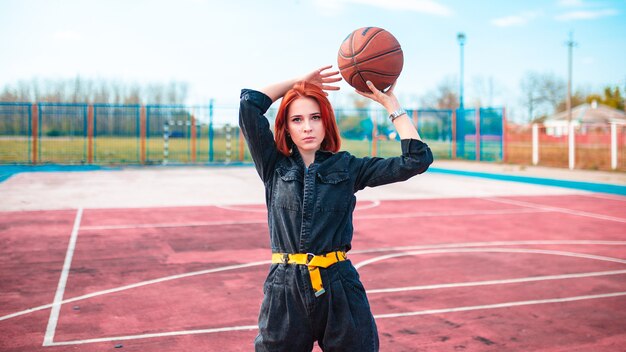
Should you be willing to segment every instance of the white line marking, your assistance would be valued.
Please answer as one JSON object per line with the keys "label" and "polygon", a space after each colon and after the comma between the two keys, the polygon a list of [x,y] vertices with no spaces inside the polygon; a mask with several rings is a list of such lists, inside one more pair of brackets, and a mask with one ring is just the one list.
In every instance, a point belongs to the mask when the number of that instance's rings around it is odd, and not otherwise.
{"label": "white line marking", "polygon": [[423,217],[447,217],[451,216],[484,215],[504,215],[533,213],[550,212],[550,210],[538,209],[521,209],[518,208],[514,209],[476,210],[439,212],[426,212],[404,213],[381,214],[356,216],[354,219],[362,220],[363,219],[381,219],[400,218]]}
{"label": "white line marking", "polygon": [[[193,272],[169,276],[140,282],[115,288],[95,292],[75,297],[61,301],[60,304],[65,304],[86,299],[126,290],[177,279],[212,273],[216,272],[232,270],[255,266],[271,264],[271,261],[263,261],[220,267]],[[52,307],[54,304],[47,304],[0,317],[0,321],[5,320],[22,315]]]}
{"label": "white line marking", "polygon": [[206,222],[184,223],[174,223],[152,224],[130,224],[114,225],[92,226],[84,226],[80,229],[83,231],[94,230],[112,230],[123,229],[146,228],[161,228],[184,227],[195,227],[212,226],[229,225],[252,224],[267,224],[267,219],[263,220],[254,220],[232,221],[210,221]]}
{"label": "white line marking", "polygon": [[474,247],[497,246],[526,245],[617,245],[619,246],[626,245],[626,241],[608,241],[586,240],[525,240],[523,241],[502,241],[480,242],[456,243],[450,243],[427,245],[388,247],[383,247],[360,250],[354,250],[350,251],[350,254],[362,254],[380,252],[407,251],[427,249],[446,248],[459,248]]}
{"label": "white line marking", "polygon": [[188,335],[201,334],[247,330],[254,330],[258,329],[258,325],[246,325],[242,326],[238,326],[218,328],[194,330],[188,330],[169,332],[134,335],[100,338],[59,342],[54,342],[51,346],[75,345],[104,342],[113,341],[119,341],[137,339],[141,339],[159,337],[164,337]]}
{"label": "white line marking", "polygon": [[616,292],[612,293],[578,296],[559,298],[536,300],[520,301],[486,305],[470,306],[452,308],[425,310],[412,312],[385,314],[380,314],[373,316],[377,319],[381,319],[403,317],[421,315],[439,314],[446,313],[490,309],[504,308],[520,306],[553,303],[559,303],[593,299],[616,297],[625,296],[626,292]]}
{"label": "white line marking", "polygon": [[501,198],[483,198],[483,199],[494,202],[512,205],[516,205],[526,207],[548,211],[559,212],[567,214],[580,216],[593,218],[597,219],[617,222],[626,223],[626,219],[622,218],[587,212],[583,211],[579,211],[566,208],[556,207],[534,203],[524,201],[520,201]]}
{"label": "white line marking", "polygon": [[[267,209],[265,208],[260,209],[250,208],[243,208],[239,206],[221,205],[214,205],[215,207],[227,210],[233,211],[244,212],[267,213]],[[380,205],[380,201],[378,200],[373,200],[375,201],[371,201],[371,204],[365,205],[361,207],[362,206],[358,206],[354,209],[356,210],[361,210],[368,209],[376,207]]]}
{"label": "white line marking", "polygon": [[445,288],[468,287],[491,285],[495,285],[515,283],[566,279],[592,277],[626,274],[626,270],[618,270],[612,271],[593,272],[569,274],[539,276],[509,279],[492,280],[468,282],[416,286],[393,288],[367,290],[367,294],[401,292],[423,290],[428,290]]}
{"label": "white line marking", "polygon": [[[440,217],[478,215],[489,215],[520,214],[550,212],[553,210],[537,209],[523,209],[517,208],[515,209],[479,210],[440,212],[425,212],[401,213],[381,215],[370,215],[354,216],[355,220],[402,218],[423,217]],[[267,219],[261,220],[225,221],[213,221],[189,223],[174,223],[152,224],[130,224],[114,225],[92,226],[83,226],[80,231],[101,230],[115,230],[124,229],[147,228],[160,228],[197,227],[227,225],[254,224],[267,224]]]}
{"label": "white line marking", "polygon": [[265,208],[260,209],[250,208],[241,208],[237,206],[221,205],[214,205],[215,207],[223,209],[232,211],[245,212],[266,213],[267,213],[267,209]]}
{"label": "white line marking", "polygon": [[43,346],[50,346],[53,342],[54,337],[65,290],[77,239],[78,233],[83,212],[83,208],[79,208],[76,215],[74,225],[69,242],[63,267],[61,273],[54,299],[43,343]]}
{"label": "white line marking", "polygon": [[380,200],[374,200],[370,201],[372,202],[371,204],[362,206],[358,206],[358,202],[357,205],[355,208],[355,211],[357,211],[369,209],[374,208],[380,206],[381,202]]}
{"label": "white line marking", "polygon": [[622,196],[614,195],[603,194],[594,193],[590,194],[583,195],[586,196],[603,199],[618,201],[626,202],[626,197]]}
{"label": "white line marking", "polygon": [[[469,306],[440,309],[435,309],[401,313],[381,314],[374,315],[375,319],[383,319],[412,316],[448,313],[477,310],[504,308],[514,307],[518,306],[568,302],[586,300],[625,296],[626,292],[614,292],[612,293],[546,299],[538,300],[518,301],[487,305]],[[80,340],[60,342],[55,342],[53,346],[74,345],[102,342],[161,337],[188,335],[247,330],[254,330],[259,327],[256,325],[245,325],[210,329],[192,330],[135,335],[122,336],[103,338]]]}
{"label": "white line marking", "polygon": [[[464,248],[469,247],[492,246],[527,245],[626,245],[626,241],[604,241],[582,240],[559,241],[545,240],[540,240],[536,241],[523,241],[479,242],[459,243],[398,247],[387,247],[356,251],[350,251],[354,254],[415,250],[421,250],[445,248]],[[106,290],[99,291],[65,300],[59,303],[65,304],[107,294],[171,280],[222,271],[232,270],[266,264],[270,264],[271,261],[261,261],[243,264],[221,267],[176,275],[150,280]],[[52,304],[47,304],[24,310],[0,317],[1,321],[52,307]],[[617,258],[610,258],[617,260]]]}
{"label": "white line marking", "polygon": [[564,256],[613,262],[622,264],[626,264],[626,260],[617,258],[570,252],[549,250],[534,249],[500,248],[459,248],[455,249],[439,249],[423,250],[390,254],[371,258],[354,265],[356,269],[358,269],[376,262],[398,257],[407,256],[429,254],[471,253],[482,253],[486,252],[505,253],[523,253],[540,254]]}

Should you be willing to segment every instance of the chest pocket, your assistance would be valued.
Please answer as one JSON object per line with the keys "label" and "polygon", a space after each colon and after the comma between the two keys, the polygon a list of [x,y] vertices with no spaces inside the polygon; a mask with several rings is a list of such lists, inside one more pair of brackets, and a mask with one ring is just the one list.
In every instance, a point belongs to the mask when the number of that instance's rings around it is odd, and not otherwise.
{"label": "chest pocket", "polygon": [[318,195],[315,208],[317,211],[336,212],[344,212],[348,210],[348,202],[352,195],[349,179],[350,179],[348,171],[333,171],[335,172],[321,173],[317,173],[318,185]]}
{"label": "chest pocket", "polygon": [[302,182],[303,176],[298,169],[292,169],[278,168],[276,171],[278,175],[275,179],[273,194],[273,204],[277,207],[294,211],[298,211],[301,210],[303,186]]}

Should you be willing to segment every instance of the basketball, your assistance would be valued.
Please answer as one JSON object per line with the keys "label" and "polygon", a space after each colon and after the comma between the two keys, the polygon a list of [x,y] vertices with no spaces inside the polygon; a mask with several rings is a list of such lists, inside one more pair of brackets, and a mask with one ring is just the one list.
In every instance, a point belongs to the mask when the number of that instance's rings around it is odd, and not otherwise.
{"label": "basketball", "polygon": [[362,92],[370,92],[365,81],[370,80],[378,90],[383,91],[394,83],[401,73],[403,66],[403,53],[400,44],[392,34],[384,29],[375,27],[364,27],[354,31],[344,39],[340,47],[338,55],[338,67],[344,80],[353,87]]}

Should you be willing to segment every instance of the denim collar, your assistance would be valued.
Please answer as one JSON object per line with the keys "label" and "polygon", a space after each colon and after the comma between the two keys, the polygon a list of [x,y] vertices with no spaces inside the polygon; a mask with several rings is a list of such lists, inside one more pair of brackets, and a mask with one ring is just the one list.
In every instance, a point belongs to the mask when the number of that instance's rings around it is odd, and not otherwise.
{"label": "denim collar", "polygon": [[[334,153],[329,151],[318,149],[320,150],[316,150],[314,163],[318,164],[323,162],[333,155]],[[300,153],[299,152],[298,148],[294,146],[291,151],[291,157],[295,159],[298,163],[304,167],[305,167],[303,160]]]}

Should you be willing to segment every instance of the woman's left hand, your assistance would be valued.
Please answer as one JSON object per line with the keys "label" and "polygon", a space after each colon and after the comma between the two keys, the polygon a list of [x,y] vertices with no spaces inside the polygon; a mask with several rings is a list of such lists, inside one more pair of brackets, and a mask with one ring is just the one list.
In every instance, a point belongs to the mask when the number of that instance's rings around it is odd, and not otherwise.
{"label": "woman's left hand", "polygon": [[340,87],[333,85],[328,85],[331,83],[335,83],[340,81],[343,79],[339,75],[340,71],[323,72],[333,67],[329,65],[316,70],[303,76],[301,80],[305,81],[309,83],[314,84],[318,86],[324,90],[326,95],[329,94],[325,91],[331,90],[335,91],[340,89]]}

